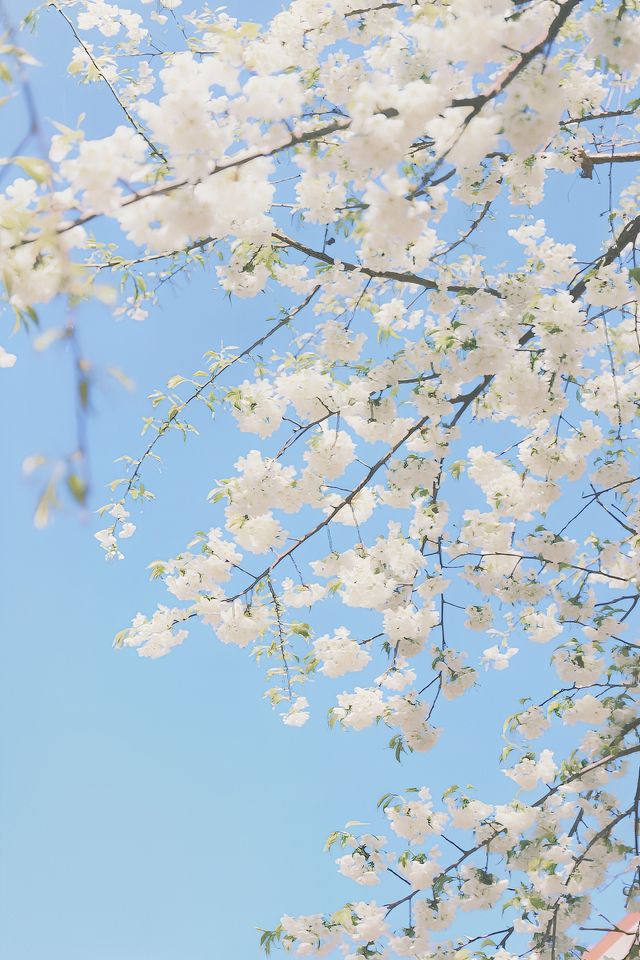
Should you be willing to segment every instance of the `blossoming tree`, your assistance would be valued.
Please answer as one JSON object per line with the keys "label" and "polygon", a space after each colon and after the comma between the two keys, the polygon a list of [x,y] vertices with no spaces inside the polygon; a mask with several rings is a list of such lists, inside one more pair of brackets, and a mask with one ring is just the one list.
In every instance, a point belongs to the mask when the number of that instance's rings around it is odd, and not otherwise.
{"label": "blossoming tree", "polygon": [[[220,642],[249,648],[267,668],[269,698],[289,727],[302,727],[329,679],[345,678],[329,710],[329,724],[357,731],[378,723],[399,760],[429,750],[448,732],[436,724],[441,703],[463,698],[485,668],[505,672],[516,655],[547,664],[547,693],[506,718],[500,763],[514,790],[508,802],[471,798],[455,784],[437,801],[425,785],[379,799],[380,832],[336,831],[328,840],[341,871],[355,883],[353,899],[336,912],[284,918],[261,936],[265,949],[349,957],[533,957],[542,960],[581,955],[591,929],[612,927],[600,917],[603,891],[614,887],[621,911],[639,894],[639,804],[638,641],[631,627],[640,595],[640,517],[637,410],[640,393],[637,135],[640,23],[638,0],[293,0],[266,25],[238,21],[222,8],[184,12],[178,0],[119,7],[104,0],[55,0],[37,16],[63,18],[70,42],[69,70],[79,82],[101,84],[116,103],[122,122],[97,139],[62,124],[49,142],[7,156],[0,206],[0,244],[5,304],[20,327],[39,317],[46,338],[74,337],[74,325],[47,334],[48,304],[59,298],[77,310],[95,296],[142,320],[161,296],[149,279],[205,265],[234,299],[277,291],[283,310],[254,342],[208,355],[206,368],[177,374],[153,395],[142,448],[127,455],[96,536],[108,559],[120,559],[141,502],[149,500],[148,469],[171,431],[189,432],[197,405],[230,412],[248,444],[231,477],[217,478],[210,496],[217,520],[178,556],[151,566],[173,599],[118,634],[115,644],[152,658],[168,655],[200,619]],[[547,226],[557,193],[581,176],[606,206],[599,236],[574,231],[561,243]],[[30,112],[28,39],[10,29],[1,50],[0,79],[23,96]],[[85,499],[81,448],[67,462],[66,484],[76,499]],[[369,896],[386,877],[398,887],[384,903]],[[17,361],[4,346],[0,367]]]}

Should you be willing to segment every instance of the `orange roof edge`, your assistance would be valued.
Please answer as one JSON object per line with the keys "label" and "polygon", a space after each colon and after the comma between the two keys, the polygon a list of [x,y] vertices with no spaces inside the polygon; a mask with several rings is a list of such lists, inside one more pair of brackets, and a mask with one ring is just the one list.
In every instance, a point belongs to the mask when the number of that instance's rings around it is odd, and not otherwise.
{"label": "orange roof edge", "polygon": [[628,940],[628,949],[621,953],[619,949],[625,946],[621,943],[616,951],[616,956],[626,956],[633,946],[634,941],[631,934],[638,934],[640,927],[640,911],[627,914],[624,919],[617,924],[618,929],[608,933],[596,944],[583,954],[582,960],[599,960],[621,940]]}

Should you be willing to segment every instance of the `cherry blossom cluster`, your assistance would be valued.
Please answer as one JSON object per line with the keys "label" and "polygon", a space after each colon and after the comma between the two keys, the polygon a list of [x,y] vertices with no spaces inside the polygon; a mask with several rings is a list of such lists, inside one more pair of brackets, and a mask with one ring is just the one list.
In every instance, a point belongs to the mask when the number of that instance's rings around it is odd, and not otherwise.
{"label": "cherry blossom cluster", "polygon": [[[61,297],[75,305],[97,296],[119,315],[143,321],[159,297],[158,282],[203,264],[218,287],[240,300],[277,293],[283,309],[258,338],[238,348],[212,350],[194,374],[178,373],[152,395],[142,451],[126,457],[96,536],[108,559],[122,559],[123,544],[140,526],[136,506],[152,498],[146,472],[168,433],[191,433],[201,406],[247,438],[230,476],[214,478],[201,530],[180,555],[150,565],[168,593],[150,616],[139,612],[115,643],[152,660],[166,655],[204,625],[219,641],[248,650],[267,673],[267,697],[287,726],[303,727],[328,684],[329,723],[350,732],[386,727],[397,758],[428,751],[447,736],[439,710],[481,685],[487,670],[510,676],[520,657],[548,665],[549,690],[506,718],[500,764],[514,797],[503,804],[474,799],[455,786],[437,803],[427,785],[381,798],[381,833],[338,830],[329,839],[340,873],[367,889],[335,912],[283,918],[261,941],[306,956],[339,952],[346,958],[570,958],[584,945],[580,930],[597,913],[600,891],[617,882],[624,903],[640,895],[639,814],[637,696],[640,667],[634,624],[640,595],[640,365],[637,144],[640,68],[640,4],[581,0],[293,0],[265,26],[236,20],[225,8],[183,12],[180,0],[141,1],[133,10],[102,0],[56,0],[49,13],[62,19],[70,39],[70,73],[82,83],[103,85],[122,121],[99,138],[58,124],[45,158],[13,157],[14,177],[0,196],[0,250],[4,299],[20,325]],[[600,236],[562,235],[553,227],[555,199],[582,179],[605,209]],[[455,937],[461,915],[472,912],[487,935]],[[375,901],[369,887],[405,884]],[[0,346],[0,367],[13,367],[17,356]]]}

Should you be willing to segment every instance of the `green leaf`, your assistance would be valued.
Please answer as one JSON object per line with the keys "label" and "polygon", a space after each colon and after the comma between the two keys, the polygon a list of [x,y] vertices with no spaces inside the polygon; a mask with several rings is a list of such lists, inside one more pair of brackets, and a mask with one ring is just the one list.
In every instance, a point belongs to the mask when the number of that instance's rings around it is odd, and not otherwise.
{"label": "green leaf", "polygon": [[154,562],[149,565],[149,567],[151,570],[150,579],[153,580],[160,578],[165,572],[165,567],[163,563],[159,562]]}
{"label": "green leaf", "polygon": [[47,162],[37,157],[19,156],[15,156],[10,158],[1,158],[0,164],[13,164],[17,165],[30,177],[38,183],[42,183],[51,179],[51,168]]}
{"label": "green leaf", "polygon": [[124,640],[127,635],[128,631],[126,629],[118,632],[115,636],[112,644],[114,648],[122,648]]}
{"label": "green leaf", "polygon": [[349,928],[352,924],[352,910],[350,905],[345,905],[345,906],[331,915],[331,922]]}
{"label": "green leaf", "polygon": [[87,494],[87,487],[85,482],[77,473],[72,473],[68,475],[66,480],[68,489],[75,501],[81,505],[85,503]]}
{"label": "green leaf", "polygon": [[87,410],[89,401],[89,382],[86,377],[82,377],[78,384],[78,391],[80,403],[82,410]]}

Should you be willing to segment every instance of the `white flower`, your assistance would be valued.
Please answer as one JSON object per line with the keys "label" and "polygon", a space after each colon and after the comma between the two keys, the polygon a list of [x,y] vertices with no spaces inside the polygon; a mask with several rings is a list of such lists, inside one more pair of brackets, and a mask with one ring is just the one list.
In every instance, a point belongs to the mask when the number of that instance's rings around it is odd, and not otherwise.
{"label": "white flower", "polygon": [[482,632],[486,627],[490,626],[493,620],[493,614],[490,605],[479,606],[481,605],[466,607],[467,620],[465,622],[465,627]]}
{"label": "white flower", "polygon": [[339,872],[361,885],[370,886],[378,884],[380,880],[379,871],[385,870],[386,860],[384,849],[387,841],[385,837],[376,836],[366,833],[357,838],[351,835],[343,838],[343,845],[354,847],[352,852],[336,860]]}
{"label": "white flower", "polygon": [[357,940],[361,940],[366,943],[377,939],[385,933],[387,929],[385,918],[387,911],[387,907],[379,907],[375,902],[367,903],[360,902],[353,904],[353,912],[357,915],[357,919],[353,938]]}
{"label": "white flower", "polygon": [[385,811],[392,829],[396,835],[407,840],[411,843],[422,843],[426,835],[441,835],[448,820],[446,813],[434,811],[429,788],[423,787],[418,792],[416,799],[406,800],[402,799],[398,804],[388,806]]}
{"label": "white flower", "polygon": [[593,306],[600,307],[619,307],[634,299],[634,293],[629,286],[625,274],[617,270],[614,265],[600,266],[595,275],[587,280],[586,285],[588,298]]}
{"label": "white flower", "polygon": [[221,622],[217,629],[217,634],[222,643],[230,643],[244,647],[258,639],[266,631],[272,620],[272,613],[267,605],[255,603],[246,607],[241,602],[237,601],[225,604],[221,611],[220,618]]}
{"label": "white flower", "polygon": [[0,368],[9,368],[13,366],[16,362],[17,358],[14,354],[7,352],[5,348],[0,345]]}
{"label": "white flower", "polygon": [[336,678],[350,672],[356,672],[362,670],[370,662],[371,658],[368,652],[354,640],[350,638],[349,632],[346,628],[340,627],[335,632],[334,636],[324,635],[314,642],[313,647],[315,655],[322,663],[320,672],[331,678]]}
{"label": "white flower", "polygon": [[495,645],[483,651],[483,656],[481,661],[487,670],[490,667],[500,671],[508,668],[510,659],[518,653],[518,648],[512,647],[501,648]]}
{"label": "white flower", "polygon": [[523,833],[531,827],[535,822],[538,815],[536,808],[527,806],[521,803],[516,802],[508,805],[498,805],[495,809],[495,817],[497,822],[506,828],[506,830],[515,835]]}
{"label": "white flower", "polygon": [[125,636],[123,643],[127,646],[137,647],[139,656],[152,659],[156,659],[169,653],[172,648],[182,643],[187,636],[187,631],[183,629],[175,630],[175,626],[183,620],[186,615],[184,610],[160,606],[149,620],[141,614],[137,614]]}
{"label": "white flower", "polygon": [[493,807],[490,805],[478,800],[468,800],[464,805],[457,807],[449,800],[448,805],[453,826],[463,829],[475,828],[492,813]]}
{"label": "white flower", "polygon": [[327,595],[327,587],[317,583],[309,584],[301,584],[295,585],[291,578],[286,578],[282,583],[282,600],[286,607],[295,609],[305,607],[310,607]]}
{"label": "white flower", "polygon": [[514,780],[521,789],[530,791],[539,781],[550,783],[554,778],[557,772],[557,767],[553,760],[553,752],[545,748],[537,761],[529,758],[525,758],[509,770],[504,770],[505,775]]}
{"label": "white flower", "polygon": [[234,535],[236,540],[241,546],[253,553],[260,554],[264,553],[271,549],[275,549],[283,545],[287,536],[286,532],[270,511],[257,516],[238,516],[229,510],[227,527]]}
{"label": "white flower", "polygon": [[323,425],[311,440],[303,457],[313,472],[324,478],[333,479],[341,475],[353,461],[355,454],[355,445],[350,436],[344,431],[332,430]]}
{"label": "white flower", "polygon": [[298,696],[289,709],[282,717],[283,723],[289,726],[300,727],[304,725],[309,718],[309,714],[306,709],[309,703],[305,697]]}
{"label": "white flower", "polygon": [[611,710],[590,693],[581,697],[575,699],[570,709],[563,714],[563,722],[569,725],[573,725],[579,722],[589,724],[595,726],[601,726],[610,716]]}
{"label": "white flower", "polygon": [[556,620],[557,606],[554,603],[547,608],[545,613],[536,611],[532,608],[528,608],[522,611],[521,618],[521,623],[523,627],[527,632],[528,638],[535,643],[546,643],[558,636],[562,631],[562,625]]}
{"label": "white flower", "polygon": [[361,730],[373,724],[384,712],[384,703],[382,694],[379,690],[375,690],[356,687],[352,693],[345,692],[337,696],[338,707],[333,707],[333,714],[342,724],[355,730]]}
{"label": "white flower", "polygon": [[113,527],[109,527],[96,532],[94,536],[98,541],[102,549],[104,549],[106,554],[105,559],[109,560],[116,559],[123,559],[123,555],[118,551],[116,538],[113,532]]}
{"label": "white flower", "polygon": [[[422,890],[430,887],[433,881],[442,871],[442,865],[435,859],[423,859],[413,858],[406,861],[402,867],[404,875],[414,889]],[[439,852],[437,848],[433,848],[430,854],[431,857],[435,857]]]}
{"label": "white flower", "polygon": [[519,732],[526,740],[538,739],[551,725],[550,721],[546,718],[539,706],[533,706],[518,715],[517,719]]}
{"label": "white flower", "polygon": [[403,657],[400,656],[396,658],[395,665],[391,667],[383,674],[376,678],[375,682],[389,690],[395,691],[399,691],[410,685],[415,683],[417,675],[416,672],[408,667],[408,661]]}

